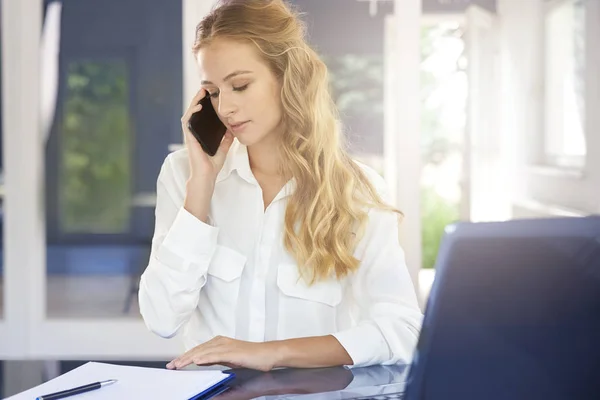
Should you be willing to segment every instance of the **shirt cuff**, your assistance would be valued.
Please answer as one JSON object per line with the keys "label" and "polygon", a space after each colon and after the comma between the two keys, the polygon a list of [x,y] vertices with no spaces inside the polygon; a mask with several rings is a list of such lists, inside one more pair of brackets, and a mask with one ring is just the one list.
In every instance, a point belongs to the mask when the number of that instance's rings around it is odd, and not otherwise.
{"label": "shirt cuff", "polygon": [[182,207],[181,207],[172,225],[164,239],[162,245],[171,253],[189,262],[199,264],[207,264],[210,260],[215,250],[217,244],[218,228],[208,225],[197,218]]}
{"label": "shirt cuff", "polygon": [[389,347],[380,330],[374,325],[370,323],[366,323],[334,334],[333,335],[341,344],[353,360],[353,365],[347,366],[353,368],[379,364],[390,358],[390,352]]}

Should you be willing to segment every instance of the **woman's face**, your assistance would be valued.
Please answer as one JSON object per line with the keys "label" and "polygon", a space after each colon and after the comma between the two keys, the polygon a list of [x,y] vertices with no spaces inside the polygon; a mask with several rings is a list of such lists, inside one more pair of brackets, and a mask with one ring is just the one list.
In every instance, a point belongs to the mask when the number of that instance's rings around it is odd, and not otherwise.
{"label": "woman's face", "polygon": [[202,86],[210,94],[212,103],[220,119],[240,142],[245,145],[250,146],[260,142],[269,137],[274,137],[280,133],[282,110],[280,99],[281,86],[278,80],[266,63],[259,55],[258,50],[254,45],[230,40],[218,39],[199,51],[197,56],[202,78]]}

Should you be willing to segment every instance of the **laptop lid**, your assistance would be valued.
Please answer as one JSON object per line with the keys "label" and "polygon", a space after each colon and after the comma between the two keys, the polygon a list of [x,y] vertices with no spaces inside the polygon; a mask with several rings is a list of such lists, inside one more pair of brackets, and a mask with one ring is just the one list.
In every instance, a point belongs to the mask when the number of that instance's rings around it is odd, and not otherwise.
{"label": "laptop lid", "polygon": [[409,373],[406,400],[471,399],[600,399],[600,217],[587,217],[513,221],[489,223],[461,223],[447,227],[436,265],[436,276],[425,312],[425,317],[414,360]]}

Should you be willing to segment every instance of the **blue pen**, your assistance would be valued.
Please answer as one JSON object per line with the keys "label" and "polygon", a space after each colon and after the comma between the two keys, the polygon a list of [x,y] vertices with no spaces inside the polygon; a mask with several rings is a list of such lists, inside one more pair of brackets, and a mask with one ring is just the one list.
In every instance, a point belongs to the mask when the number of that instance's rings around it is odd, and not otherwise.
{"label": "blue pen", "polygon": [[118,381],[114,379],[98,382],[97,382],[74,388],[58,392],[37,397],[36,400],[56,400],[79,394],[94,390],[99,389],[105,386],[112,385]]}

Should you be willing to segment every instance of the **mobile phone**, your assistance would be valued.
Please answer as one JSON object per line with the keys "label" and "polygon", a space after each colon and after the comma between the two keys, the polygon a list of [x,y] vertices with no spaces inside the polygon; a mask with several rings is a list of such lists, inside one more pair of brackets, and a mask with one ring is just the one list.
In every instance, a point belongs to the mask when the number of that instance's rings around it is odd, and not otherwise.
{"label": "mobile phone", "polygon": [[226,126],[220,120],[211,102],[210,96],[208,93],[200,102],[202,109],[191,116],[188,123],[188,127],[193,135],[207,154],[211,156],[215,155],[224,136],[227,130]]}

